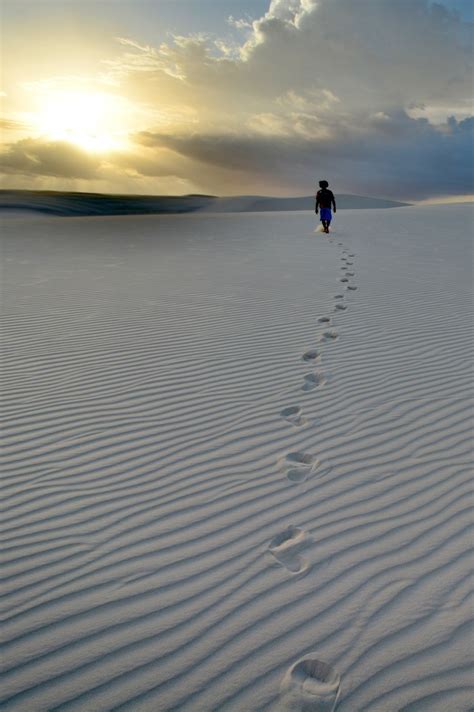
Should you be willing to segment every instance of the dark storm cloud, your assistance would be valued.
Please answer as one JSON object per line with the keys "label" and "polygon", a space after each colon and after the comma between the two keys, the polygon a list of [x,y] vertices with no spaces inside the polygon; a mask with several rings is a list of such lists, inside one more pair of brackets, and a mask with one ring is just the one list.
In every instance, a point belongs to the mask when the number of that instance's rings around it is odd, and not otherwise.
{"label": "dark storm cloud", "polygon": [[303,192],[321,175],[330,175],[338,184],[339,190],[391,196],[403,199],[421,199],[431,196],[467,193],[472,187],[473,176],[472,161],[472,131],[474,120],[469,118],[459,123],[452,117],[443,132],[434,127],[425,119],[412,119],[404,111],[393,114],[359,120],[367,126],[367,131],[350,132],[344,125],[338,128],[329,141],[295,136],[275,141],[272,137],[255,135],[210,135],[172,136],[147,132],[140,135],[141,142],[150,147],[165,147],[193,162],[266,180],[269,187],[291,186]]}

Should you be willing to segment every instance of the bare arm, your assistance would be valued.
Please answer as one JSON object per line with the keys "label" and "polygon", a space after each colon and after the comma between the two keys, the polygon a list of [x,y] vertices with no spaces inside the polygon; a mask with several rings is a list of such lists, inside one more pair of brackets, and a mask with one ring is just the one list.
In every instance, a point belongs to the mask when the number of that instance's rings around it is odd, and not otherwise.
{"label": "bare arm", "polygon": [[319,196],[320,195],[316,194],[316,200],[315,209],[315,213],[318,214],[319,204]]}
{"label": "bare arm", "polygon": [[336,203],[335,201],[334,194],[332,194],[332,204],[334,212],[335,214],[336,212]]}

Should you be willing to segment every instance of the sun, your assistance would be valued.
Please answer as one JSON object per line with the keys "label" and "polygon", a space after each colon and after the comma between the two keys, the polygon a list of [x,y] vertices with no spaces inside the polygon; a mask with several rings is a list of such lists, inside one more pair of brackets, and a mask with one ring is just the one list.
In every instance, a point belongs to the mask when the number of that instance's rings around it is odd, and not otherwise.
{"label": "sun", "polygon": [[119,97],[101,92],[61,91],[49,92],[41,98],[41,102],[35,117],[36,128],[46,139],[66,141],[90,152],[106,152],[123,147],[125,143],[124,108]]}

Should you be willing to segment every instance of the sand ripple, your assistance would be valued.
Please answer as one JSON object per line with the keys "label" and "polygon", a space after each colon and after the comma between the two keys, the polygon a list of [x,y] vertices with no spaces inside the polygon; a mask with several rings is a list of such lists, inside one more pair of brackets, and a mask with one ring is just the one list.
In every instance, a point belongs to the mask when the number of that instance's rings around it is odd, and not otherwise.
{"label": "sand ripple", "polygon": [[[314,235],[308,215],[71,219],[25,223],[20,236],[11,225],[4,236],[8,265],[3,313],[4,352],[3,511],[0,523],[3,552],[2,614],[3,670],[0,700],[3,710],[166,710],[259,712],[264,710],[419,711],[472,709],[470,568],[467,552],[472,539],[470,421],[471,335],[464,310],[470,281],[466,241],[467,211],[431,208],[340,214],[330,241]],[[350,271],[341,283],[340,266],[348,264]]]}

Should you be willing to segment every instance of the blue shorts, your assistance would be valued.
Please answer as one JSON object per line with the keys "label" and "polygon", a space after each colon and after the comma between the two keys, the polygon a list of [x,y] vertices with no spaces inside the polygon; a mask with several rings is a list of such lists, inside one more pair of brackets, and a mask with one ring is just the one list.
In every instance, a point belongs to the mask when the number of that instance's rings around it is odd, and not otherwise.
{"label": "blue shorts", "polygon": [[332,219],[332,213],[330,208],[322,208],[324,207],[320,208],[320,217],[321,221],[331,221]]}

